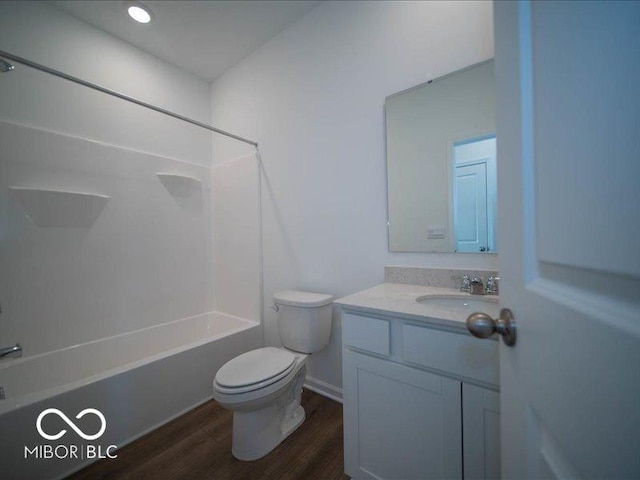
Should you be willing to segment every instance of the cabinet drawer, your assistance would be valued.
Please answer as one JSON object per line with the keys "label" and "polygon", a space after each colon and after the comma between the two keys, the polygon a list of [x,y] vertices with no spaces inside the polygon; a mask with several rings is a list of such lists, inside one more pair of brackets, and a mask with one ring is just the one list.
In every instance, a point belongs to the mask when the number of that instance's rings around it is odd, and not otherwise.
{"label": "cabinet drawer", "polygon": [[350,346],[382,355],[388,356],[390,352],[390,327],[388,321],[346,313],[344,313],[342,319],[342,335],[343,345]]}
{"label": "cabinet drawer", "polygon": [[474,379],[492,385],[499,385],[499,371],[498,342],[491,340],[480,340],[467,335],[454,333],[408,324],[404,324],[402,329],[403,337],[403,359],[406,361]]}

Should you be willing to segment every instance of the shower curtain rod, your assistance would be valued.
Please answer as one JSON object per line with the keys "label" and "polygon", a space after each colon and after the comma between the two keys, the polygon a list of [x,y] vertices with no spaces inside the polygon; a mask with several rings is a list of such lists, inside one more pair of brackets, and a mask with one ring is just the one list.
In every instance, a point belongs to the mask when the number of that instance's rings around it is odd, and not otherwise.
{"label": "shower curtain rod", "polygon": [[7,52],[0,50],[0,56],[24,65],[61,78],[92,89],[132,103],[200,127],[211,131],[257,147],[258,143],[192,119],[142,101],[127,95],[98,85],[34,62]]}

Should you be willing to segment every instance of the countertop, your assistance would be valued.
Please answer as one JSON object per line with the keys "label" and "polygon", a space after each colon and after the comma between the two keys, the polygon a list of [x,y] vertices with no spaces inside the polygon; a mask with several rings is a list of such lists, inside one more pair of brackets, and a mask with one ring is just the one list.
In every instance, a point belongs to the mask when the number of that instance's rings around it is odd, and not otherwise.
{"label": "countertop", "polygon": [[394,283],[384,283],[376,286],[333,301],[345,310],[386,315],[390,315],[442,326],[450,327],[466,331],[466,316],[443,307],[439,307],[418,303],[417,298],[427,296],[455,296],[475,300],[479,299],[495,303],[497,308],[498,296],[478,296],[448,288]]}

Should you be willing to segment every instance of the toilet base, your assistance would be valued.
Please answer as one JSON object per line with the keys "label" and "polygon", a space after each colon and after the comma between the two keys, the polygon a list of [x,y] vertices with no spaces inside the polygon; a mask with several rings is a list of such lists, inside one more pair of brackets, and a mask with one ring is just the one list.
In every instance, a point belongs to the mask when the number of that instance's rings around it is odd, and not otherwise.
{"label": "toilet base", "polygon": [[282,441],[290,435],[305,421],[306,415],[304,408],[300,404],[292,416],[284,421],[282,427]]}
{"label": "toilet base", "polygon": [[306,367],[303,367],[293,380],[292,385],[287,388],[282,397],[275,402],[257,410],[247,411],[234,411],[233,420],[232,453],[235,458],[245,461],[257,460],[268,454],[290,435],[304,422],[306,415],[304,409],[300,403],[301,399],[302,387],[306,373]]}

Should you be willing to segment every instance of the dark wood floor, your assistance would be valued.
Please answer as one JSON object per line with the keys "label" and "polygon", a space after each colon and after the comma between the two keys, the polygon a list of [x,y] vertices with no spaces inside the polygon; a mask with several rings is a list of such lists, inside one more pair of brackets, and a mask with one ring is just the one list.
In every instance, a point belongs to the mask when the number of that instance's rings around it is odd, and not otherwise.
{"label": "dark wood floor", "polygon": [[343,472],[343,433],[342,406],[338,403],[304,389],[302,401],[307,416],[305,421],[294,433],[267,456],[252,462],[241,462],[231,455],[232,414],[213,401],[208,402],[152,432],[119,450],[117,459],[102,460],[69,477],[76,480],[85,479],[150,479],[157,480],[180,479],[200,480],[291,479],[317,480],[349,479]]}

